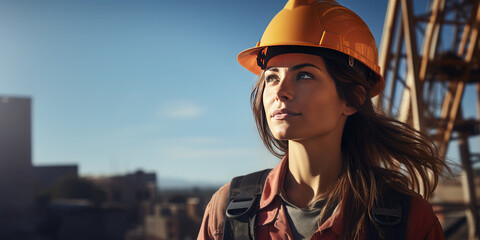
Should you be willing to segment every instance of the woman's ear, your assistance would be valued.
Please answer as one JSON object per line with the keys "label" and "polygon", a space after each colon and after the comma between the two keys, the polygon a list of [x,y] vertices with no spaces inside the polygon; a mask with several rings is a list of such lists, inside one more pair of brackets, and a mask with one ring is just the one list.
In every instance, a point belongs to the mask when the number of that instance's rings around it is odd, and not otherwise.
{"label": "woman's ear", "polygon": [[[364,103],[367,97],[366,92],[364,87],[360,85],[356,85],[354,91],[352,92],[356,95],[355,97],[355,101],[357,101],[361,104],[358,104],[358,106],[362,106]],[[357,112],[357,109],[349,103],[347,102],[345,106],[345,108],[343,112],[344,115],[349,116]]]}
{"label": "woman's ear", "polygon": [[343,115],[348,116],[352,115],[357,112],[356,108],[347,103],[346,104],[344,110],[342,113]]}

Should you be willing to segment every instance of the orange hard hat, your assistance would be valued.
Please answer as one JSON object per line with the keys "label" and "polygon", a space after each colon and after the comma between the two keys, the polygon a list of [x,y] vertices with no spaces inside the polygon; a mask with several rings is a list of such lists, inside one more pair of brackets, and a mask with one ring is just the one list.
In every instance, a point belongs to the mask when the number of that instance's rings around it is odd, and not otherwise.
{"label": "orange hard hat", "polygon": [[378,53],[375,40],[368,27],[360,17],[352,11],[342,6],[333,0],[289,0],[285,6],[272,20],[269,24],[260,40],[255,47],[242,51],[238,56],[239,63],[250,71],[257,75],[261,73],[262,69],[257,63],[257,56],[265,47],[276,46],[303,46],[324,48],[334,50],[345,54],[359,61],[375,73],[375,75],[370,95],[372,97],[380,93],[385,86],[385,82],[380,73],[380,68],[378,65]]}

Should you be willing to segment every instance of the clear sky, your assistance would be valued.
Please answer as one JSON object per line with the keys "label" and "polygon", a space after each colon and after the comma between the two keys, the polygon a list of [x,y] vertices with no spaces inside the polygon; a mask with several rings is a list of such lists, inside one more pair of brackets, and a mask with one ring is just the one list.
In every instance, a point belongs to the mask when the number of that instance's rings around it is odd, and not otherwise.
{"label": "clear sky", "polygon": [[[81,174],[116,174],[142,169],[155,172],[162,177],[172,177],[205,182],[224,183],[234,176],[276,165],[277,160],[266,151],[256,131],[249,103],[249,94],[257,77],[237,64],[236,57],[239,52],[256,44],[271,18],[285,5],[286,1],[271,0],[213,1],[93,0],[17,0],[5,1],[0,2],[0,95],[32,97],[33,101],[33,161],[34,165],[77,163]],[[358,13],[370,27],[379,46],[387,0],[340,0],[339,2]]]}

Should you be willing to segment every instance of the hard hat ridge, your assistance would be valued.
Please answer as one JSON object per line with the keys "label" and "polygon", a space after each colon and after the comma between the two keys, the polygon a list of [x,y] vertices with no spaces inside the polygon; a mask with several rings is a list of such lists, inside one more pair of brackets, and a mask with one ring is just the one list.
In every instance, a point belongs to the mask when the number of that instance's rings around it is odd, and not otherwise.
{"label": "hard hat ridge", "polygon": [[326,2],[333,3],[338,5],[338,3],[336,1],[332,0],[291,0],[289,1],[288,1],[284,8],[285,9],[293,9],[297,7],[305,5],[309,5],[318,2]]}

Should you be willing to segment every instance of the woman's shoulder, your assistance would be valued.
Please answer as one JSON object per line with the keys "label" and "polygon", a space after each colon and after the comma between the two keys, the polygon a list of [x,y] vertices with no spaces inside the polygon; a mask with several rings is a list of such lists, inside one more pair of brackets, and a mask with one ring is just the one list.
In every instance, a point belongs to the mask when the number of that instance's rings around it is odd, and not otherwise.
{"label": "woman's shoulder", "polygon": [[437,217],[434,212],[432,207],[430,203],[426,200],[417,194],[414,194],[411,199],[409,212],[408,217],[407,235],[407,239],[444,239],[443,232],[442,228]]}
{"label": "woman's shoulder", "polygon": [[434,221],[438,221],[437,216],[436,216],[430,203],[426,200],[417,194],[416,194],[412,196],[410,206],[409,215],[409,219],[416,220],[421,220],[425,224],[430,224],[430,225],[434,223]]}
{"label": "woman's shoulder", "polygon": [[216,210],[219,210],[223,215],[225,211],[227,206],[227,199],[229,196],[230,187],[230,183],[231,182],[227,183],[221,187],[213,194],[209,204],[212,207]]}
{"label": "woman's shoulder", "polygon": [[225,213],[227,206],[227,199],[229,195],[230,183],[227,183],[218,189],[212,196],[205,210],[204,216],[202,221],[202,225],[197,239],[223,239],[223,234],[225,218]]}

